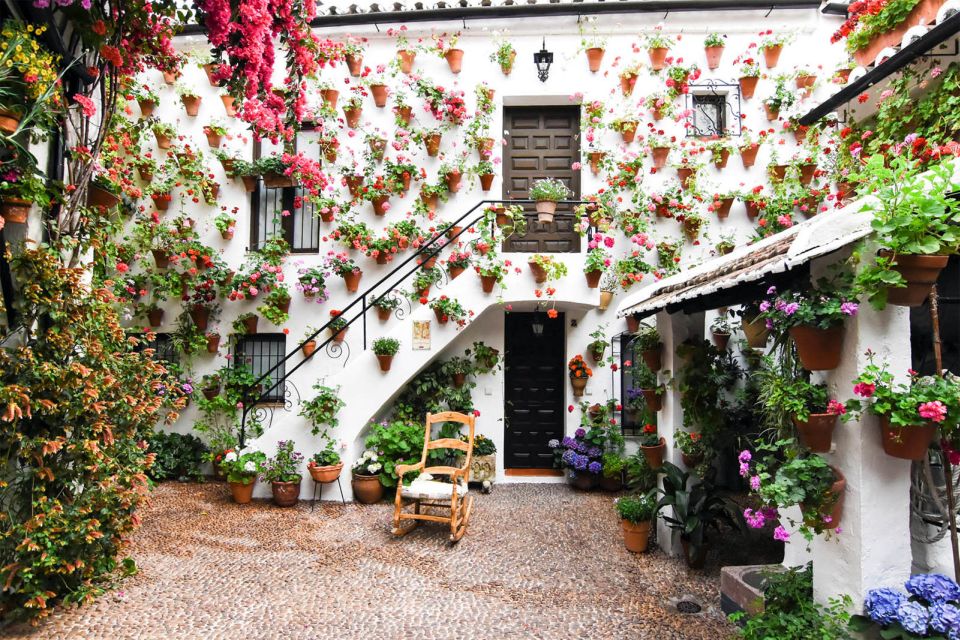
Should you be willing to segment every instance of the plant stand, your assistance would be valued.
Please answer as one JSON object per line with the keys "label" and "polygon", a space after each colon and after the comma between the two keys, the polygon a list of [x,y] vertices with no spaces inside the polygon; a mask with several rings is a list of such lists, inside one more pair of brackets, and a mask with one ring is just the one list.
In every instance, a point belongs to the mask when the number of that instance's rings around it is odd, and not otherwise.
{"label": "plant stand", "polygon": [[[322,496],[323,486],[326,484],[331,484],[334,482],[326,483],[314,481],[314,495],[313,500],[311,503],[311,513],[315,508],[315,506],[318,501],[322,500]],[[340,483],[340,479],[339,475],[335,481],[338,487],[342,503],[345,507],[345,499],[342,490],[342,486]]]}

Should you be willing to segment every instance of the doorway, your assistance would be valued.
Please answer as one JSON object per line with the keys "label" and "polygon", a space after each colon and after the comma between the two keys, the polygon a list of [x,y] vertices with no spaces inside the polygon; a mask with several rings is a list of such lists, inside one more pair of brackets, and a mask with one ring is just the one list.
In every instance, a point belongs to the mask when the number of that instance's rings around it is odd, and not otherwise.
{"label": "doorway", "polygon": [[557,318],[549,319],[544,312],[527,313],[510,311],[505,317],[505,400],[504,469],[509,470],[553,470],[553,452],[547,443],[553,439],[561,440],[564,435],[565,357],[564,314],[560,313]]}
{"label": "doorway", "polygon": [[[573,192],[572,200],[580,199],[580,172],[572,169],[573,163],[580,161],[579,135],[580,131],[580,106],[555,106],[504,107],[504,129],[508,132],[503,161],[503,199],[527,199],[533,182],[541,178],[554,178],[563,181]],[[557,216],[553,222],[544,224],[537,222],[534,205],[524,206],[528,224],[528,232],[522,236],[512,236],[504,242],[503,250],[510,252],[565,253],[580,251],[580,236],[574,230],[573,216]],[[557,209],[557,214],[571,214],[574,207],[562,204]]]}

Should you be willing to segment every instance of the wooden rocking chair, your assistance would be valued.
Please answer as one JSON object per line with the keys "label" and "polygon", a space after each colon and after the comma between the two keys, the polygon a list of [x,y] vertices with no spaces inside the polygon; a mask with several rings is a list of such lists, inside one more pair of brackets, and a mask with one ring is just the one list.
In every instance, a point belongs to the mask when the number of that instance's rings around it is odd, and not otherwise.
{"label": "wooden rocking chair", "polygon": [[[443,412],[436,414],[427,414],[423,452],[419,462],[411,465],[397,465],[398,487],[396,493],[393,532],[394,536],[403,536],[417,527],[424,520],[450,524],[450,542],[458,542],[465,534],[472,508],[473,496],[468,495],[468,479],[474,441],[475,417],[456,412]],[[434,449],[457,449],[465,452],[462,467],[441,466],[426,467],[428,452]],[[431,439],[432,426],[436,423],[452,422],[469,425],[468,442],[453,438]],[[408,486],[403,486],[403,475],[411,471],[421,471],[420,475]],[[438,515],[421,513],[422,507],[434,510],[449,510],[449,514]],[[432,474],[450,475],[450,483],[433,479]],[[413,505],[413,512],[404,512],[404,508]]]}

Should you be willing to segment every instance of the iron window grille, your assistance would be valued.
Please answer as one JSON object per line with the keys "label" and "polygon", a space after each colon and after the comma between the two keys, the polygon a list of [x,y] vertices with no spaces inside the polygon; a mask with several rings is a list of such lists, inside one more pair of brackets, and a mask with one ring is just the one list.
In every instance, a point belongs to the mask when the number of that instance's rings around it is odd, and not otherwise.
{"label": "iron window grille", "polygon": [[624,436],[637,436],[641,435],[644,425],[650,423],[656,424],[656,415],[649,413],[639,386],[634,383],[634,373],[638,364],[642,362],[642,358],[633,335],[626,333],[622,333],[612,339],[613,357],[619,364],[618,370],[620,374],[620,394],[622,410],[620,419],[621,431]]}
{"label": "iron window grille", "polygon": [[263,402],[278,403],[284,401],[284,384],[276,384],[285,378],[285,365],[283,360],[286,353],[286,335],[280,334],[261,334],[238,336],[234,351],[234,363],[237,367],[246,366],[251,372],[255,378],[259,378],[274,367],[279,365],[263,383],[263,391],[268,393],[261,398]]}
{"label": "iron window grille", "polygon": [[179,366],[179,353],[174,344],[171,334],[167,333],[154,333],[154,339],[149,341],[145,340],[143,335],[138,335],[139,340],[134,352],[141,353],[148,349],[153,349],[153,360],[169,365]]}
{"label": "iron window grille", "polygon": [[741,109],[741,97],[739,83],[729,83],[717,80],[708,80],[701,83],[690,84],[685,99],[686,110],[689,114],[687,132],[687,137],[702,137],[727,136],[738,137],[742,135]]}

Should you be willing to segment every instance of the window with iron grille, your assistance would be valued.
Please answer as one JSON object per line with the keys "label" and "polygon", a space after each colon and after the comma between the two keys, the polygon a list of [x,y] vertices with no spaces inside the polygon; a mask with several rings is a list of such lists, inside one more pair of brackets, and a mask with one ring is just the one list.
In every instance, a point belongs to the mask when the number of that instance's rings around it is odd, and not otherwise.
{"label": "window with iron grille", "polygon": [[271,402],[282,402],[284,396],[282,383],[274,389],[270,389],[274,384],[283,379],[286,370],[283,364],[283,359],[286,354],[286,336],[281,333],[276,334],[259,334],[238,336],[234,351],[234,366],[246,366],[252,373],[254,378],[258,378],[279,364],[278,368],[271,373],[269,378],[263,381],[261,391],[269,391],[262,401]]}
{"label": "window with iron grille", "polygon": [[636,341],[633,335],[625,332],[614,339],[619,341],[619,365],[621,389],[620,394],[622,410],[620,423],[623,436],[639,436],[642,432],[644,425],[650,423],[656,424],[656,415],[650,412],[645,402],[644,397],[635,381],[635,373],[643,362],[640,352],[636,347]]}
{"label": "window with iron grille", "polygon": [[693,122],[693,128],[697,136],[721,136],[726,135],[726,103],[725,96],[721,94],[695,94],[692,96],[693,110],[692,116]]}
{"label": "window with iron grille", "polygon": [[[286,240],[294,253],[313,253],[319,251],[320,221],[313,203],[306,199],[307,191],[300,186],[288,187],[266,187],[261,178],[252,194],[251,217],[251,248],[255,250],[260,248],[269,237],[279,236]],[[308,128],[298,133],[295,148],[311,143],[315,135],[312,129]],[[261,145],[258,141],[254,147],[254,159],[261,157]]]}
{"label": "window with iron grille", "polygon": [[179,365],[179,353],[175,346],[171,335],[167,333],[155,333],[153,341],[146,341],[142,335],[138,336],[139,340],[135,351],[139,353],[149,349],[153,349],[153,360],[169,365]]}

